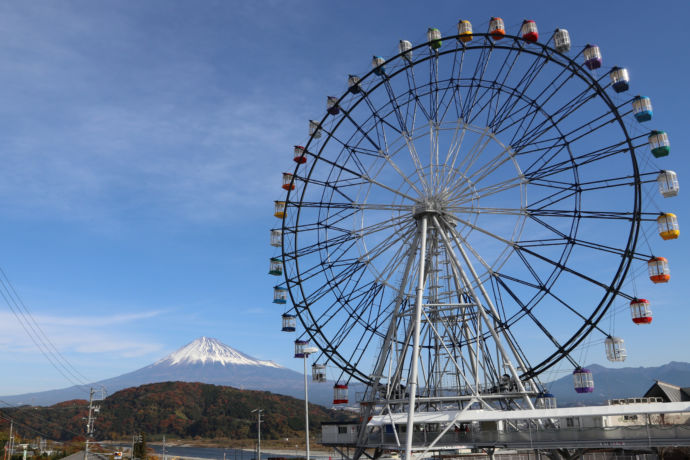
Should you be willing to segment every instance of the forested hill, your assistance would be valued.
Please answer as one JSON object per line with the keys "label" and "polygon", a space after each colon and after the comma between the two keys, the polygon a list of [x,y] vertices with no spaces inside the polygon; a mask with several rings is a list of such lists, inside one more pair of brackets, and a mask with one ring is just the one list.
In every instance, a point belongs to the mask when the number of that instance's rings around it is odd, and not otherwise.
{"label": "forested hill", "polygon": [[[256,437],[256,414],[250,412],[257,408],[263,409],[262,438],[273,439],[292,437],[304,429],[304,401],[290,397],[261,391],[241,390],[230,387],[198,383],[176,382],[167,382],[144,385],[119,391],[99,403],[101,407],[95,423],[96,439],[115,439],[129,436],[136,431],[142,431],[150,435],[165,434],[170,437],[189,438],[222,438],[243,439]],[[81,400],[73,400],[47,407],[36,407],[2,408],[2,412],[23,424],[35,429],[56,440],[73,439],[75,435],[84,433],[84,419],[88,414],[88,402]],[[345,417],[343,413],[310,404],[310,429],[315,430],[322,422]],[[0,430],[6,430],[7,422],[0,419]],[[25,436],[34,436],[31,432],[23,433],[19,432]]]}

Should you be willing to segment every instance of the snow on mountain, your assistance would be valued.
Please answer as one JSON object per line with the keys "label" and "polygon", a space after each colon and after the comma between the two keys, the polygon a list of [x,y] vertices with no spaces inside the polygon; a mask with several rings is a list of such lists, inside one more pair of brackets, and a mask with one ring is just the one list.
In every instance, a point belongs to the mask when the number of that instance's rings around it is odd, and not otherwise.
{"label": "snow on mountain", "polygon": [[182,365],[214,363],[218,363],[224,365],[240,365],[263,366],[278,368],[283,367],[271,361],[264,361],[255,359],[236,350],[213,338],[201,337],[154,363],[154,365]]}

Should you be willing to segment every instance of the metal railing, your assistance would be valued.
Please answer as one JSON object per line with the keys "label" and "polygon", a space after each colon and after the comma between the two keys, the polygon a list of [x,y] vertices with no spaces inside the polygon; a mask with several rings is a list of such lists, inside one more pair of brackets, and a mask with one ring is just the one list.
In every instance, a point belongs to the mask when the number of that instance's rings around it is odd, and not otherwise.
{"label": "metal railing", "polygon": [[[480,446],[493,446],[523,448],[552,447],[585,447],[662,446],[690,445],[690,425],[642,425],[638,426],[593,428],[533,429],[515,431],[460,431],[447,433],[436,442],[436,447],[459,446],[473,447]],[[367,443],[371,446],[397,446],[396,439],[393,433],[378,432],[369,435]],[[414,432],[413,443],[416,447],[428,446],[440,433],[432,431]],[[406,433],[398,434],[400,440],[406,439]]]}

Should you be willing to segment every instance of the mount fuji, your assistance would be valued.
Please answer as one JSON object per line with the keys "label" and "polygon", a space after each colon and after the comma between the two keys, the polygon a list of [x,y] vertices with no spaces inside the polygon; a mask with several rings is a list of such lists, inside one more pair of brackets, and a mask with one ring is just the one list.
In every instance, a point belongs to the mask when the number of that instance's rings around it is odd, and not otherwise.
{"label": "mount fuji", "polygon": [[[232,348],[213,338],[201,337],[146,367],[112,378],[92,383],[94,387],[104,386],[109,395],[122,389],[150,383],[173,381],[197,382],[236,387],[240,389],[261,390],[304,399],[304,375],[281,366],[271,361],[259,360]],[[0,396],[3,401],[12,404],[50,405],[67,400],[85,398],[84,387],[73,386],[68,388],[9,396]],[[332,385],[309,383],[310,402],[330,406],[332,402]]]}

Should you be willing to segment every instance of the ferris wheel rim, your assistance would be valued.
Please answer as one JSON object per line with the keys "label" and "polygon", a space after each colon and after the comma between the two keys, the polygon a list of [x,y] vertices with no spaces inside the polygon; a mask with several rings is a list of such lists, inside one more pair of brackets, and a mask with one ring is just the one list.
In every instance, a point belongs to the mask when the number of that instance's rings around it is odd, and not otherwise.
{"label": "ferris wheel rim", "polygon": [[[474,37],[485,37],[484,43],[467,46],[463,42],[455,41],[463,46],[438,52],[437,56],[454,53],[493,48],[511,50],[515,47],[504,45],[510,40],[512,45],[519,44],[519,49],[534,56],[544,58],[559,65],[593,87],[597,96],[608,106],[624,135],[635,179],[635,197],[632,214],[633,216],[624,253],[602,299],[582,326],[557,350],[541,362],[523,373],[524,377],[535,376],[556,364],[565,354],[570,352],[587,337],[601,320],[618,294],[634,256],[634,250],[639,234],[641,207],[641,188],[640,173],[636,157],[636,150],[618,108],[595,78],[571,58],[542,43],[526,42],[518,36],[505,35],[506,42],[497,44],[490,39],[490,34],[474,34]],[[291,283],[286,272],[285,279],[289,294],[307,334],[313,340],[320,344],[319,335],[330,346],[324,348],[340,358],[344,365],[348,360],[334,348],[320,330],[308,326],[301,314],[306,310],[314,325],[317,321],[308,305],[300,306],[293,296],[292,288],[297,287],[302,290],[301,283]],[[384,84],[385,80],[434,58],[431,54],[404,64],[393,74],[387,75],[369,89],[370,93]],[[329,142],[324,142],[318,153],[312,153],[309,148],[315,138],[311,136],[305,146],[305,150],[314,160],[307,178],[310,178],[315,164],[321,159],[322,151]],[[356,368],[351,367],[352,377],[365,383],[370,380],[363,372],[358,379]],[[330,132],[325,131],[329,139],[344,120],[343,115]],[[392,62],[398,60],[405,62],[402,52],[387,61]],[[429,47],[429,41],[411,48],[414,50]],[[338,105],[349,95],[347,90],[338,98]],[[286,224],[287,215],[282,220],[283,233],[290,228]],[[375,73],[371,70],[359,80],[362,82]],[[557,54],[565,63],[552,59],[550,54]],[[322,127],[330,115],[326,114],[318,124]],[[299,258],[294,258],[296,270],[299,274]],[[540,47],[542,52],[535,52],[527,47]],[[281,247],[284,260],[286,253],[284,240]],[[297,246],[298,231],[294,233],[295,247]],[[296,218],[298,222],[301,210],[298,205]],[[446,40],[460,37],[456,35],[442,38]],[[305,193],[303,189],[301,200],[293,203],[301,203]],[[285,203],[290,203],[290,190]],[[306,293],[302,292],[302,298],[307,299]],[[362,97],[357,103],[361,103]]]}

